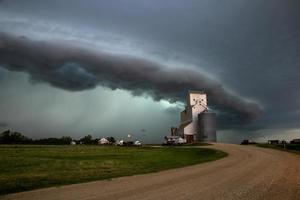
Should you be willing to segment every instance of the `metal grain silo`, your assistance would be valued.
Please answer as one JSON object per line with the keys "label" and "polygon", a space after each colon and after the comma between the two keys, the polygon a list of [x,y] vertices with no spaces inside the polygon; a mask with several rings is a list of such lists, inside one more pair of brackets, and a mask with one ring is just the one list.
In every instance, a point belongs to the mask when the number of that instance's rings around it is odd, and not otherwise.
{"label": "metal grain silo", "polygon": [[201,142],[215,142],[217,141],[216,134],[216,113],[215,113],[207,111],[200,113],[198,116],[198,140]]}

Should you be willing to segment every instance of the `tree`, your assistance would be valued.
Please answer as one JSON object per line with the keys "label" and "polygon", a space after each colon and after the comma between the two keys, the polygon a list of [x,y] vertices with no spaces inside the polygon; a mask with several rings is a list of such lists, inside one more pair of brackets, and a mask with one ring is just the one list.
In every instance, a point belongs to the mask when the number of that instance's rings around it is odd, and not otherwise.
{"label": "tree", "polygon": [[0,136],[0,143],[5,144],[9,144],[10,142],[10,130],[5,130],[7,131],[2,132]]}
{"label": "tree", "polygon": [[79,140],[82,142],[84,143],[82,144],[92,144],[92,136],[90,135],[86,135],[88,136],[85,136]]}
{"label": "tree", "polygon": [[20,133],[18,132],[13,132],[9,130],[5,131],[0,135],[0,143],[7,144],[14,144],[29,143],[31,140],[26,137]]}
{"label": "tree", "polygon": [[60,139],[62,144],[70,144],[72,140],[72,139],[73,138],[64,136]]}
{"label": "tree", "polygon": [[108,143],[114,144],[116,141],[114,137],[109,137],[105,138],[110,142]]}

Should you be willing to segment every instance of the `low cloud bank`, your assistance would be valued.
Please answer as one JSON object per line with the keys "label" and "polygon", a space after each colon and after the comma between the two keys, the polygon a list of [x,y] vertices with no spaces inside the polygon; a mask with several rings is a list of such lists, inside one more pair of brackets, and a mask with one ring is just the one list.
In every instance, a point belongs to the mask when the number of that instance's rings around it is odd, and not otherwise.
{"label": "low cloud bank", "polygon": [[229,92],[218,82],[195,70],[176,68],[172,69],[148,60],[122,55],[111,54],[66,43],[62,43],[46,41],[34,41],[25,37],[19,37],[0,32],[0,65],[11,71],[19,71],[29,73],[32,82],[45,82],[55,87],[70,91],[81,91],[93,88],[100,85],[113,89],[122,89],[130,91],[132,95],[138,96],[145,95],[149,95],[156,101],[163,99],[171,102],[184,101],[187,90],[191,89],[204,91],[208,94],[209,102],[213,108],[219,111],[221,117],[226,124],[246,124],[254,120],[261,115],[262,111],[259,105],[248,101],[241,97],[234,95]]}

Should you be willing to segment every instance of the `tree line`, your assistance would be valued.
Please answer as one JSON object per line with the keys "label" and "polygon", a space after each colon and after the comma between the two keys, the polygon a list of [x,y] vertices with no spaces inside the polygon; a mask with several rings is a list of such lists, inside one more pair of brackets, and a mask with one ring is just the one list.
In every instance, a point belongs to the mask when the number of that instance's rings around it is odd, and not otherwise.
{"label": "tree line", "polygon": [[[77,143],[75,144],[83,144],[94,145],[98,144],[98,142],[100,138],[97,138],[93,139],[91,135],[88,135],[83,137],[78,140],[75,140],[68,136],[64,136],[60,138],[53,138],[33,139],[29,138],[18,132],[14,132],[9,130],[6,130],[0,134],[0,144],[30,144],[51,145],[67,145],[71,143],[73,141]],[[115,138],[113,137],[107,137],[106,139],[112,144],[116,142]]]}

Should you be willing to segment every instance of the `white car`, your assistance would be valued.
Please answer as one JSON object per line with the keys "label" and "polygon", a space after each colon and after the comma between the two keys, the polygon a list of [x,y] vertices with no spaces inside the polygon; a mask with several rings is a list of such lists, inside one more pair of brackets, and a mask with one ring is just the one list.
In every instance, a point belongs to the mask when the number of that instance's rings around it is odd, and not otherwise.
{"label": "white car", "polygon": [[136,146],[142,146],[142,143],[139,141],[135,141],[134,144]]}
{"label": "white car", "polygon": [[176,140],[175,139],[175,144],[177,144],[181,145],[186,143],[186,139],[184,139],[180,137]]}
{"label": "white car", "polygon": [[116,143],[117,146],[123,146],[124,145],[124,141],[122,140],[118,141]]}

